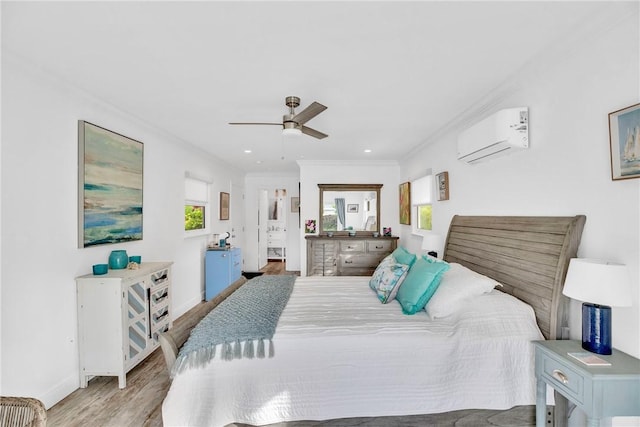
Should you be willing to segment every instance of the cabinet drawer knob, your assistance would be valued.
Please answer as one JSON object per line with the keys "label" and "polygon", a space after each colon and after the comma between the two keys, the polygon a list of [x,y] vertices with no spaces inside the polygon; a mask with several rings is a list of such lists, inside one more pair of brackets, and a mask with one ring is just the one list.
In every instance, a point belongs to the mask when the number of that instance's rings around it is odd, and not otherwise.
{"label": "cabinet drawer knob", "polygon": [[568,384],[569,382],[569,380],[567,376],[561,371],[556,369],[552,372],[552,376],[564,384]]}

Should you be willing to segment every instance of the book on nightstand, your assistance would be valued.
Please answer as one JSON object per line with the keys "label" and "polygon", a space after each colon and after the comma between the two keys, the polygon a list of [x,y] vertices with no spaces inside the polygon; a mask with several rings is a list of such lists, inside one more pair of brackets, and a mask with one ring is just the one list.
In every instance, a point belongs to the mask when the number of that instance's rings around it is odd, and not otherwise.
{"label": "book on nightstand", "polygon": [[568,355],[589,366],[611,366],[611,363],[589,352],[569,352]]}

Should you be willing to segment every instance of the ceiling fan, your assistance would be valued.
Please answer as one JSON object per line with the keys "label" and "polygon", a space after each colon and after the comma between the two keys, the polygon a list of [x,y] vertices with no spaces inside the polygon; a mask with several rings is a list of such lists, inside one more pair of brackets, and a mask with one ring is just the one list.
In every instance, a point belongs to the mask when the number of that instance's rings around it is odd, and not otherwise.
{"label": "ceiling fan", "polygon": [[303,133],[321,140],[329,135],[303,125],[308,121],[327,109],[327,107],[317,102],[314,102],[302,111],[296,114],[294,109],[300,105],[300,98],[295,96],[289,96],[285,98],[285,105],[289,107],[289,114],[283,115],[282,123],[248,122],[230,122],[229,125],[277,125],[282,126],[284,135],[298,135]]}

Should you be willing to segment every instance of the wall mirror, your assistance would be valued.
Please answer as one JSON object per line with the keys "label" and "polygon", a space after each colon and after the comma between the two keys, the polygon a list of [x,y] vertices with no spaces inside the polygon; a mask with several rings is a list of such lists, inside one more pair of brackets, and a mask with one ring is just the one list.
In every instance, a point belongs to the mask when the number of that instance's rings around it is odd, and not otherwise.
{"label": "wall mirror", "polygon": [[363,232],[379,232],[380,194],[381,184],[318,184],[319,190],[319,233],[333,232],[339,234],[346,233],[350,231]]}

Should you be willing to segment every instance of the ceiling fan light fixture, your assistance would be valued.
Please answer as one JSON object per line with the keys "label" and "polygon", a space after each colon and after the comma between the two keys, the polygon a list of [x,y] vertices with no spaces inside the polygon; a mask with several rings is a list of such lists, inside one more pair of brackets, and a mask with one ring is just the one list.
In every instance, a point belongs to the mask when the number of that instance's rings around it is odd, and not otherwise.
{"label": "ceiling fan light fixture", "polygon": [[285,116],[283,122],[283,130],[282,132],[284,136],[298,136],[302,134],[301,128],[298,124],[294,122],[289,120],[289,117]]}
{"label": "ceiling fan light fixture", "polygon": [[298,136],[302,134],[302,133],[301,129],[297,128],[284,128],[282,132],[284,136]]}

